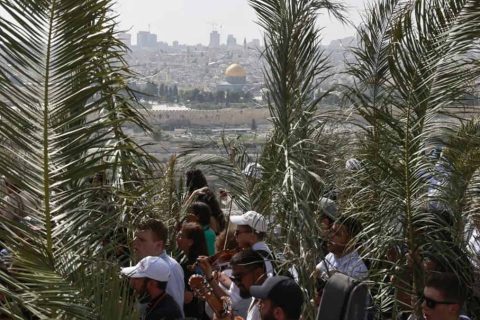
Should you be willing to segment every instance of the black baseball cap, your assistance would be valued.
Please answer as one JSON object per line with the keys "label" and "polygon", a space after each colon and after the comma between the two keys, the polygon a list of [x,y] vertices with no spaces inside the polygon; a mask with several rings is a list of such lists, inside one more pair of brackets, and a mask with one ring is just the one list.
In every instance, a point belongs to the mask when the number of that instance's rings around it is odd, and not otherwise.
{"label": "black baseball cap", "polygon": [[285,276],[273,276],[268,278],[262,285],[254,285],[250,287],[250,293],[253,297],[261,299],[270,299],[274,305],[281,307],[289,316],[289,317],[298,319],[300,317],[303,301],[304,303],[303,293],[301,289],[293,279]]}

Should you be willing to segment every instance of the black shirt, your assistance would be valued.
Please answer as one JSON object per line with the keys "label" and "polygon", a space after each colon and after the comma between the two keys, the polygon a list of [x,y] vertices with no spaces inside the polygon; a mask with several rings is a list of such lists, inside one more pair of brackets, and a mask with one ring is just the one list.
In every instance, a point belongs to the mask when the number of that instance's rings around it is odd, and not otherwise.
{"label": "black shirt", "polygon": [[182,319],[182,314],[180,308],[173,298],[165,293],[156,298],[151,300],[147,307],[145,311],[145,315],[144,320],[173,320]]}

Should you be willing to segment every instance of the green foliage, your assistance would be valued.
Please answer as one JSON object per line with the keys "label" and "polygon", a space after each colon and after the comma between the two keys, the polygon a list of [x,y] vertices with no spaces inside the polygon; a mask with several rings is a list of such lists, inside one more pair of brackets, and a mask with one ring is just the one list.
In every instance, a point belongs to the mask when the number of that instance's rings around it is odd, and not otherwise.
{"label": "green foliage", "polygon": [[0,151],[0,173],[33,201],[29,203],[30,223],[21,223],[1,217],[0,224],[2,229],[1,244],[11,254],[7,269],[0,271],[0,288],[8,303],[2,305],[4,315],[23,318],[22,312],[30,313],[42,319],[90,319],[100,316],[104,319],[131,319],[131,310],[123,279],[118,278],[118,266],[111,267],[105,262],[113,259],[120,243],[126,244],[126,229],[132,221],[143,187],[142,177],[151,173],[157,162],[123,133],[122,125],[129,123],[147,130],[144,119],[137,111],[126,83],[131,75],[123,59],[126,49],[116,38],[114,16],[111,10],[112,2],[104,0],[70,1],[7,1],[0,2],[0,49],[2,61],[0,65],[0,137],[2,144]]}
{"label": "green foliage", "polygon": [[221,91],[221,90],[214,92],[199,89],[195,88],[190,90],[182,90],[180,94],[182,101],[188,102],[193,107],[199,104],[203,104],[205,108],[209,109],[213,108],[224,107],[222,106],[229,107],[231,103],[253,103],[253,97],[251,92],[246,92],[240,91],[236,92],[232,91]]}
{"label": "green foliage", "polygon": [[[348,72],[354,80],[354,84],[341,90],[350,109],[346,118],[336,114],[337,122],[329,118],[317,104],[329,91],[317,100],[313,99],[318,84],[328,76],[328,61],[318,46],[319,34],[314,25],[319,5],[331,10],[341,18],[341,6],[323,1],[250,0],[265,34],[265,67],[266,95],[274,129],[259,158],[253,161],[240,144],[224,143],[226,156],[196,156],[188,158],[187,165],[200,165],[219,178],[235,196],[240,208],[256,210],[272,217],[281,230],[271,241],[299,271],[301,283],[310,293],[314,290],[308,275],[321,255],[316,207],[318,198],[333,188],[339,193],[338,204],[342,214],[357,217],[363,224],[363,230],[358,237],[361,254],[371,263],[370,277],[379,319],[389,311],[395,316],[399,310],[418,311],[419,304],[411,306],[411,299],[420,294],[423,288],[424,274],[422,260],[426,253],[434,254],[444,267],[456,273],[471,292],[472,279],[465,225],[479,220],[473,215],[478,206],[478,119],[469,120],[465,109],[460,109],[465,97],[471,95],[479,74],[477,45],[480,28],[477,1],[406,1],[384,0],[370,6],[364,21],[358,29],[359,45],[353,49],[355,60],[348,65]],[[248,163],[258,161],[262,167],[262,176],[251,188],[248,178],[242,172]],[[433,160],[426,155],[438,142],[446,146],[440,160]],[[478,314],[479,303],[470,295],[467,305],[469,314]],[[360,168],[345,170],[345,160],[353,156],[359,160]],[[307,310],[306,315],[311,317],[313,310]],[[467,110],[476,112],[474,106]]]}
{"label": "green foliage", "polygon": [[271,214],[276,222],[282,227],[277,241],[283,244],[283,252],[288,261],[298,268],[302,284],[312,289],[309,275],[313,265],[307,265],[306,261],[312,264],[320,258],[322,253],[319,247],[316,210],[317,201],[322,193],[324,183],[320,177],[325,175],[324,161],[326,148],[314,140],[323,129],[325,122],[321,121],[316,112],[320,99],[312,99],[322,81],[328,77],[330,68],[327,57],[320,48],[320,35],[316,26],[317,10],[321,8],[333,9],[335,14],[342,16],[333,3],[313,1],[251,1],[251,4],[258,16],[259,24],[265,31],[265,50],[263,54],[268,64],[264,71],[266,86],[268,90],[267,99],[274,129],[262,155],[260,162],[265,169],[262,180],[269,185],[272,200],[270,209],[266,212]]}
{"label": "green foliage", "polygon": [[[463,227],[467,221],[463,208],[466,186],[476,168],[475,162],[463,163],[462,159],[478,152],[475,138],[469,143],[448,144],[444,157],[434,164],[425,155],[432,146],[459,132],[457,139],[476,126],[458,118],[460,100],[473,89],[470,84],[477,80],[480,71],[474,57],[478,52],[475,44],[480,34],[478,11],[473,8],[475,1],[419,1],[409,2],[385,0],[371,7],[365,21],[359,28],[360,44],[354,51],[356,60],[350,65],[349,72],[355,79],[355,86],[346,89],[348,100],[360,117],[357,123],[362,131],[362,148],[357,155],[365,167],[355,177],[357,191],[350,195],[345,206],[346,213],[355,215],[364,221],[365,229],[361,236],[364,240],[365,255],[373,261],[372,280],[395,274],[406,281],[402,289],[397,288],[397,293],[421,294],[423,286],[423,270],[420,260],[427,251],[435,255],[457,273],[467,286],[471,284],[471,274],[464,239]],[[403,257],[389,261],[386,257],[389,250],[396,245],[406,245],[413,262],[412,268]],[[469,307],[474,314],[478,305],[472,302]],[[418,315],[420,306],[407,306],[403,309],[415,308]],[[463,128],[458,128],[458,120]]]}
{"label": "green foliage", "polygon": [[[480,71],[477,60],[480,31],[479,1],[457,0],[409,1],[383,0],[370,7],[364,22],[358,29],[359,43],[348,71],[355,84],[342,90],[351,109],[346,121],[332,120],[318,105],[327,92],[315,100],[320,85],[330,74],[328,58],[320,48],[320,34],[316,26],[318,9],[325,9],[344,22],[343,5],[334,2],[313,0],[249,0],[265,33],[265,66],[266,100],[274,127],[261,154],[251,155],[239,139],[224,139],[216,146],[219,155],[198,155],[191,149],[180,160],[173,156],[164,169],[122,131],[126,124],[150,131],[135,104],[135,95],[126,85],[132,76],[123,58],[125,47],[116,39],[112,0],[15,1],[0,1],[0,94],[0,174],[24,193],[29,219],[27,223],[0,217],[0,244],[11,253],[6,268],[0,269],[0,293],[5,297],[0,312],[17,320],[31,313],[41,319],[132,319],[131,297],[118,273],[118,264],[128,259],[127,241],[132,225],[146,217],[160,218],[170,227],[185,214],[184,193],[177,178],[183,168],[198,167],[213,175],[230,191],[239,210],[259,210],[279,226],[270,240],[298,272],[301,283],[311,296],[313,289],[310,272],[321,257],[317,209],[318,198],[336,188],[342,213],[362,220],[364,228],[359,237],[362,255],[371,262],[370,277],[376,305],[383,310],[419,310],[401,295],[419,295],[425,278],[421,263],[426,251],[433,252],[448,269],[454,270],[468,287],[473,282],[465,235],[467,224],[479,225],[478,210],[480,130],[478,118],[468,119],[467,111],[477,111],[475,107],[460,109],[465,97],[471,95]],[[246,94],[192,92],[191,100],[214,101],[221,104],[250,99]],[[178,97],[178,89],[150,84],[149,90],[166,97]],[[431,160],[426,153],[440,141],[445,147],[440,160]],[[352,171],[345,170],[345,158],[357,157],[362,167]],[[470,293],[467,308],[470,313],[479,314],[480,305]],[[244,171],[252,163],[259,165],[258,176]],[[392,248],[405,247],[411,259],[403,252],[392,255]],[[313,317],[313,308],[306,307],[305,318]]]}

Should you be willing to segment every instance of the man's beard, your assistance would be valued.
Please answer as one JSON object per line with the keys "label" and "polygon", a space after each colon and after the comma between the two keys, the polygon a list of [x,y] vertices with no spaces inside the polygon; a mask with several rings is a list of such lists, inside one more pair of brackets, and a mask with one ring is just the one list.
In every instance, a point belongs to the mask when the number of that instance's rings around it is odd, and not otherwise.
{"label": "man's beard", "polygon": [[239,293],[240,297],[244,299],[248,298],[252,297],[251,296],[248,290],[245,290],[245,291],[241,289],[240,288]]}

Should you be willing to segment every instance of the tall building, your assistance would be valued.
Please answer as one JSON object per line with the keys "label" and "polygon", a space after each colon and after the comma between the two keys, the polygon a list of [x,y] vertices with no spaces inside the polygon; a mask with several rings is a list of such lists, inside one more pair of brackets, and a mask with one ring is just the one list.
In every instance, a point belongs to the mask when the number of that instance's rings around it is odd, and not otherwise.
{"label": "tall building", "polygon": [[236,38],[232,35],[230,33],[227,37],[227,47],[235,47],[237,44]]}
{"label": "tall building", "polygon": [[137,34],[137,45],[138,47],[147,48],[151,48],[156,47],[157,43],[157,35],[149,32],[147,31],[139,31]]}
{"label": "tall building", "polygon": [[210,33],[210,38],[209,47],[213,47],[216,48],[220,46],[220,34],[216,31],[215,30]]}
{"label": "tall building", "polygon": [[259,39],[252,39],[250,43],[248,44],[252,47],[255,48],[259,48],[261,45],[261,43]]}
{"label": "tall building", "polygon": [[131,47],[131,38],[132,38],[131,34],[121,32],[123,33],[118,33],[118,39],[126,45],[126,46]]}

